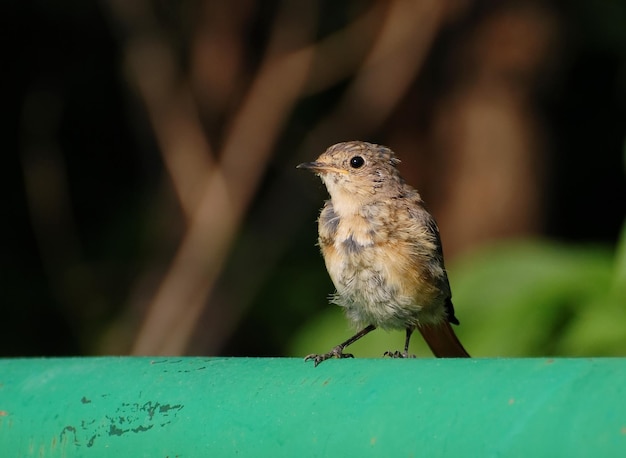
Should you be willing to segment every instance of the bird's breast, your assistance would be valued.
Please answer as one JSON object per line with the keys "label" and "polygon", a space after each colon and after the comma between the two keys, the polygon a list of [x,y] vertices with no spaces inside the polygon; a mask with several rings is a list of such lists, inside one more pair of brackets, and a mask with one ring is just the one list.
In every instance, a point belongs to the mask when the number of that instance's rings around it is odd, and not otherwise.
{"label": "bird's breast", "polygon": [[348,318],[359,326],[369,324],[385,328],[404,328],[408,323],[415,322],[423,301],[416,301],[417,291],[422,282],[407,249],[399,242],[392,239],[379,240],[364,223],[339,223],[335,237],[320,243],[328,272],[336,288],[336,293],[333,302],[345,308]]}
{"label": "bird's breast", "polygon": [[319,223],[319,242],[328,272],[337,290],[333,302],[345,308],[348,317],[358,325],[372,324],[385,328],[401,328],[411,323],[419,321],[422,309],[433,303],[439,292],[429,280],[425,264],[415,253],[414,242],[410,237],[397,236],[398,229],[391,224],[381,228],[372,223],[368,218],[357,215],[353,217],[339,217],[331,208],[322,212]]}

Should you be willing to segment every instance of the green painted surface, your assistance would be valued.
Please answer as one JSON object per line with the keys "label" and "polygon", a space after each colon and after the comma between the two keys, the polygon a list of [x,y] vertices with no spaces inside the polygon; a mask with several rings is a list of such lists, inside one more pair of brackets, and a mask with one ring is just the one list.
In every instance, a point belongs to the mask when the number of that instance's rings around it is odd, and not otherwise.
{"label": "green painted surface", "polygon": [[626,359],[395,360],[387,359],[330,360],[315,368],[299,359],[153,358],[104,358],[60,359],[0,359],[0,457],[103,457],[107,456],[188,457],[231,456],[436,456],[574,457],[581,456],[626,457]]}

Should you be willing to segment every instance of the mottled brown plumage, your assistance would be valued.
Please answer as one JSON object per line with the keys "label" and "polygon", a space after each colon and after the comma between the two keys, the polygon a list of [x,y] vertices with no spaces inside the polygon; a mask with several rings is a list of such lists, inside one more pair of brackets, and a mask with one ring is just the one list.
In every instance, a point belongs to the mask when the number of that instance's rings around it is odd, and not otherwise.
{"label": "mottled brown plumage", "polygon": [[330,276],[336,288],[333,302],[343,307],[349,320],[362,331],[324,355],[310,355],[305,359],[313,359],[316,365],[328,358],[353,356],[342,352],[344,348],[377,327],[388,329],[406,329],[405,352],[386,352],[389,356],[408,357],[408,342],[414,329],[418,328],[437,357],[469,357],[455,335],[449,323],[458,324],[453,308],[437,225],[425,208],[418,192],[403,181],[396,167],[398,160],[388,147],[356,141],[336,144],[327,149],[315,162],[301,164],[297,167],[314,171],[322,179],[331,197],[324,205],[319,218],[319,244]]}

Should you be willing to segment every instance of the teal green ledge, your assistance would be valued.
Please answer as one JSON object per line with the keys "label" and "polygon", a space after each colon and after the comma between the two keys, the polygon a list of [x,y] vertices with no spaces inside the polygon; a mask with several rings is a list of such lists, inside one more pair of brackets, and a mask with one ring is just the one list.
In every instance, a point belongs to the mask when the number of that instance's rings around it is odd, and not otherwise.
{"label": "teal green ledge", "polygon": [[102,357],[98,358],[0,359],[0,457],[209,457],[236,456],[437,457],[622,457],[626,456],[626,358],[576,359],[500,359],[436,360],[348,359],[327,361],[317,367],[293,358],[197,358]]}

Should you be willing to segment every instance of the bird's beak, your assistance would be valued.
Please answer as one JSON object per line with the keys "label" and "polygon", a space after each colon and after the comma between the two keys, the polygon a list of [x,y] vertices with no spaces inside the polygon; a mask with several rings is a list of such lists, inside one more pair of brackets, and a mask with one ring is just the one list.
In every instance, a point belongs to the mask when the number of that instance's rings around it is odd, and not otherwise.
{"label": "bird's beak", "polygon": [[328,166],[321,162],[316,162],[308,162],[302,163],[296,166],[296,168],[301,169],[306,169],[311,170],[316,172],[319,171],[324,170],[329,167]]}
{"label": "bird's beak", "polygon": [[326,172],[334,172],[346,174],[344,170],[336,168],[326,163],[318,161],[314,162],[310,162],[302,163],[296,166],[296,168],[301,169],[306,169],[318,174]]}

